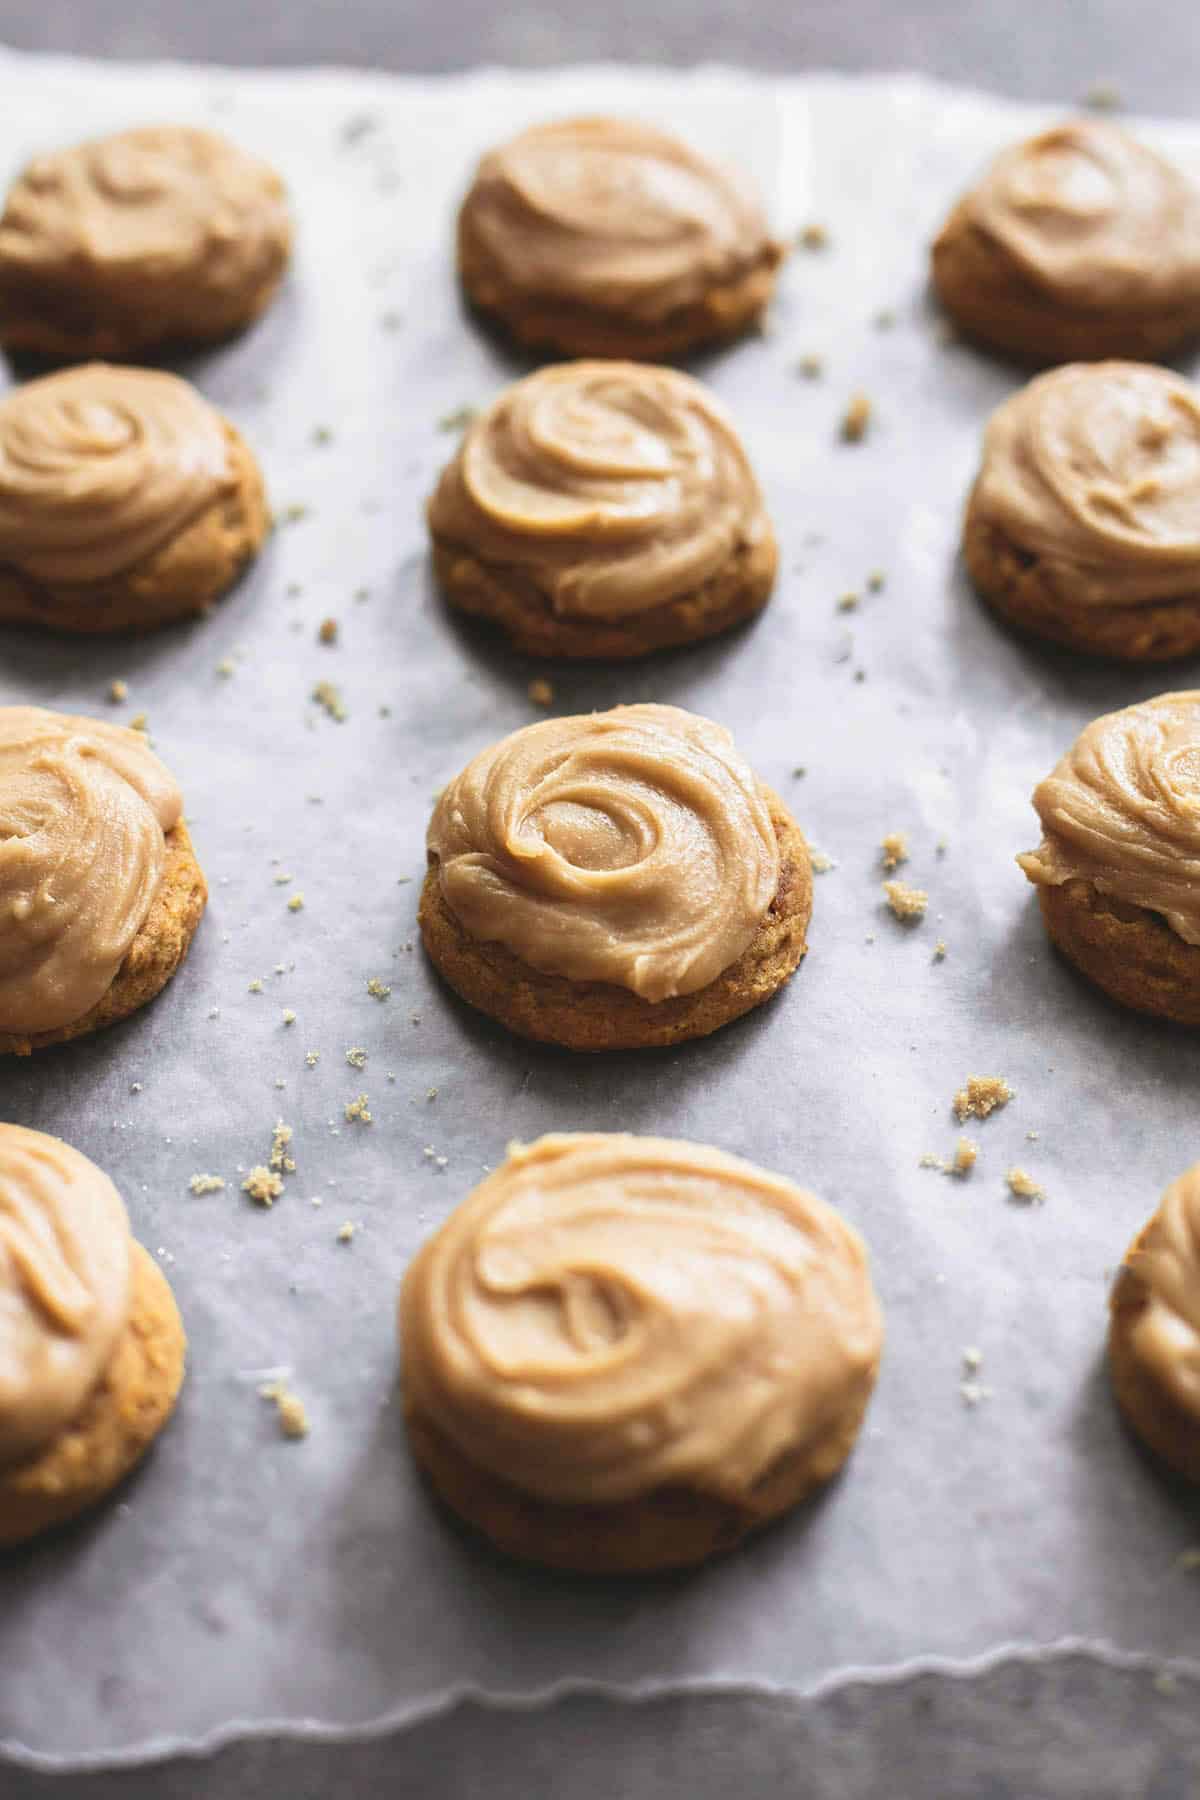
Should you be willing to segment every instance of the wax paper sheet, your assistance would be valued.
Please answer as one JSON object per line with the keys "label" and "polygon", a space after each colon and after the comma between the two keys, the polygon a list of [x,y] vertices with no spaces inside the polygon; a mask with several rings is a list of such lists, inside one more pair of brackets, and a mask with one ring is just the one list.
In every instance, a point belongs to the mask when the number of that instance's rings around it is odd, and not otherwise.
{"label": "wax paper sheet", "polygon": [[[1196,1040],[1114,1011],[1050,954],[1014,855],[1036,840],[1029,790],[1089,717],[1197,676],[1089,666],[1009,638],[972,598],[955,559],[959,518],[985,417],[1019,377],[943,334],[925,291],[926,247],[941,214],[984,157],[1042,115],[918,82],[595,70],[428,81],[104,67],[0,57],[0,172],[47,143],[159,117],[213,123],[279,164],[300,225],[294,274],[270,314],[241,341],[181,364],[262,455],[280,527],[255,570],[208,619],[141,640],[79,644],[7,632],[0,639],[0,697],[148,721],[156,747],[179,776],[213,897],[187,966],[160,999],[120,1029],[0,1071],[2,1116],[64,1135],[112,1173],[177,1292],[192,1344],[181,1409],[142,1474],[86,1525],[0,1563],[0,1741],[17,1760],[102,1762],[251,1732],[420,1720],[465,1691],[526,1699],[578,1682],[636,1694],[703,1683],[753,1683],[802,1695],[857,1672],[1075,1639],[1164,1662],[1194,1655],[1200,1592],[1180,1555],[1200,1537],[1195,1504],[1135,1450],[1114,1417],[1101,1358],[1110,1271],[1169,1179],[1198,1155]],[[689,1577],[622,1583],[553,1578],[498,1560],[435,1514],[411,1469],[395,1397],[394,1290],[411,1253],[514,1138],[567,1127],[691,1135],[785,1172],[837,1204],[868,1238],[890,1333],[878,1392],[853,1463],[817,1501],[737,1554]],[[734,412],[759,470],[783,547],[778,594],[756,626],[704,647],[624,667],[536,667],[448,616],[429,581],[421,508],[461,414],[522,370],[461,312],[451,266],[453,208],[479,150],[530,120],[590,108],[658,118],[759,177],[782,230],[819,221],[829,241],[788,263],[768,333],[695,365]],[[414,940],[425,823],[434,791],[478,748],[540,714],[526,690],[547,674],[559,712],[654,698],[721,719],[834,864],[818,880],[809,956],[787,994],[744,1022],[673,1052],[583,1060],[515,1042],[441,989]],[[952,1095],[971,1071],[1003,1074],[1017,1098],[976,1130],[980,1163],[965,1183],[919,1164],[953,1149]],[[907,877],[930,893],[927,919],[905,929],[882,906],[879,839],[908,833]],[[269,1212],[239,1188],[284,1120],[297,1167]],[[259,1385],[280,1370],[308,1407],[310,1436],[286,1442]],[[1144,129],[1200,174],[1200,128]],[[855,390],[873,403],[865,441],[842,443],[840,417]],[[1003,1178],[1019,1164],[1045,1189],[1043,1205],[1014,1205]],[[335,684],[341,719],[311,698],[319,682]],[[372,1123],[347,1121],[346,1104],[365,1092]],[[223,1176],[223,1191],[190,1193],[193,1174]]]}

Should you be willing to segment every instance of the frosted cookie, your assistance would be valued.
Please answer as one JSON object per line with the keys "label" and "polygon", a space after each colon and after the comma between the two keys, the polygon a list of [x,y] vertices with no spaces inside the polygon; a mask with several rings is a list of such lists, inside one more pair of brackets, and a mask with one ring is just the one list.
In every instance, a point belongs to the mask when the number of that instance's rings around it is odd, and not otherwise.
{"label": "frosted cookie", "polygon": [[254,457],[234,427],[185,380],[163,373],[93,363],[45,377],[12,391],[0,403],[0,620],[80,633],[146,630],[202,610],[228,589],[260,547],[270,526],[261,475]]}
{"label": "frosted cookie", "polygon": [[462,1203],[422,1249],[403,1278],[399,1312],[405,1416],[412,1452],[442,1501],[503,1551],[547,1565],[600,1573],[649,1571],[700,1562],[777,1518],[839,1469],[854,1444],[876,1377],[884,1332],[862,1241],[832,1208],[778,1176],[699,1144],[625,1135],[561,1134],[520,1147]]}
{"label": "frosted cookie", "polygon": [[998,614],[1022,631],[1080,650],[1130,660],[1163,660],[1200,648],[1200,390],[1170,371],[1139,363],[1072,364],[1039,376],[996,409],[986,430],[981,467],[968,503],[964,527],[964,556],[974,585]]}
{"label": "frosted cookie", "polygon": [[218,340],[250,324],[271,301],[289,259],[292,233],[283,184],[268,165],[213,132],[182,125],[138,128],[35,158],[10,188],[0,223],[0,340],[10,349],[72,359],[137,356],[162,343]]}
{"label": "frosted cookie", "polygon": [[552,656],[624,658],[713,636],[759,612],[769,599],[777,568],[777,546],[758,485],[738,435],[720,405],[697,381],[677,371],[629,363],[581,362],[544,369],[507,389],[470,427],[429,502],[428,517],[439,583],[452,606],[498,625],[525,652]]}
{"label": "frosted cookie", "polygon": [[1168,1187],[1157,1210],[1127,1251],[1111,1295],[1108,1347],[1110,1370],[1117,1402],[1131,1427],[1164,1462],[1194,1482],[1200,1482],[1200,1165],[1193,1166]]}
{"label": "frosted cookie", "polygon": [[131,1014],[156,996],[183,962],[205,906],[208,891],[182,818],[182,797],[173,777],[147,746],[144,734],[98,720],[27,707],[0,707],[0,1053],[22,1054],[99,1029]]}
{"label": "frosted cookie", "polygon": [[1122,1005],[1187,1024],[1200,1024],[1200,690],[1166,694],[1094,720],[1032,796],[1044,830],[1040,848],[1017,858],[1027,877],[1036,885],[1044,921],[1052,940],[1083,973]]}
{"label": "frosted cookie", "polygon": [[755,777],[722,727],[675,707],[636,705],[531,724],[480,754],[441,792],[427,833],[428,870],[418,913],[425,948],[442,975],[462,998],[522,1036],[587,1051],[668,1045],[707,1034],[770,998],[791,976],[805,952],[812,897],[811,865],[804,837],[780,800]]}
{"label": "frosted cookie", "polygon": [[483,157],[459,213],[457,246],[460,277],[469,300],[526,345],[569,356],[670,357],[739,334],[760,318],[771,296],[783,248],[771,235],[761,205],[746,183],[730,171],[716,167],[676,138],[644,124],[610,118],[577,118],[533,127]]}
{"label": "frosted cookie", "polygon": [[983,344],[1036,363],[1112,357],[1159,358],[1200,333],[1200,191],[1174,166],[1110,122],[1081,120],[1065,123],[1004,151],[952,211],[932,249],[932,274],[939,297],[960,328]]}
{"label": "frosted cookie", "polygon": [[126,1208],[110,1180],[88,1159],[57,1138],[5,1123],[0,1126],[0,1548],[19,1544],[94,1507],[140,1461],[173,1412],[184,1373],[186,1337],[168,1282],[145,1249],[131,1238]]}

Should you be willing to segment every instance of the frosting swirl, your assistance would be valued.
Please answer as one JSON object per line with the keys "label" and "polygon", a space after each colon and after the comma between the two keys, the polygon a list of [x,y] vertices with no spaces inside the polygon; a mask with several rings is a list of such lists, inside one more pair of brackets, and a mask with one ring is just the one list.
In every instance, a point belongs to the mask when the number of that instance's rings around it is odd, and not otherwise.
{"label": "frosting swirl", "polygon": [[110,1180],[89,1160],[57,1138],[10,1124],[0,1124],[0,1469],[31,1459],[76,1418],[108,1363],[129,1311],[130,1241],[126,1209]]}
{"label": "frosting swirl", "polygon": [[1132,305],[1168,308],[1200,286],[1200,193],[1179,170],[1112,123],[1083,120],[1061,124],[1003,152],[963,203],[969,223],[1003,248],[1027,278],[1066,304],[1096,310]]}
{"label": "frosting swirl", "polygon": [[40,581],[74,583],[101,580],[131,569],[180,532],[233,483],[222,419],[187,382],[170,374],[91,363],[42,378],[12,391],[0,405],[0,559]]}
{"label": "frosting swirl", "polygon": [[737,435],[720,405],[694,379],[672,370],[629,363],[584,361],[545,368],[508,388],[469,429],[457,455],[442,475],[428,508],[433,535],[530,576],[561,616],[615,618],[638,614],[693,591],[719,571],[739,547],[758,543],[771,532],[758,486]]}
{"label": "frosting swirl", "polygon": [[1200,390],[1169,370],[1137,363],[1109,362],[1066,365],[1036,378],[996,409],[987,428],[981,469],[972,501],[973,512],[1022,547],[1070,570],[1072,596],[1093,605],[1148,603],[1195,592],[1200,583]]}
{"label": "frosting swirl", "polygon": [[1142,1306],[1133,1325],[1130,1347],[1144,1368],[1184,1411],[1200,1423],[1200,1165],[1194,1165],[1169,1186],[1152,1220],[1123,1264],[1113,1295],[1113,1310],[1139,1300]]}
{"label": "frosting swirl", "polygon": [[882,1324],[860,1236],[822,1201],[737,1158],[691,1143],[626,1135],[561,1134],[516,1147],[424,1246],[406,1274],[399,1303],[406,1397],[479,1465],[552,1502],[621,1501],[676,1482],[734,1498],[747,1494],[787,1452],[814,1447],[871,1391],[882,1343]]}
{"label": "frosting swirl", "polygon": [[1032,796],[1045,833],[1040,849],[1017,858],[1028,878],[1037,885],[1059,885],[1077,877],[1087,880],[1101,893],[1162,914],[1171,928],[1188,943],[1200,945],[1200,690],[1165,694],[1092,721]]}
{"label": "frosting swirl", "polygon": [[460,229],[474,239],[509,287],[654,321],[705,296],[714,284],[737,278],[761,263],[776,264],[780,253],[756,197],[732,172],[716,167],[674,137],[634,121],[589,117],[538,125],[483,156],[464,204]]}
{"label": "frosting swirl", "polygon": [[138,732],[106,722],[29,707],[0,707],[0,1031],[22,1033],[55,1029],[84,1016],[109,988],[158,891],[165,862],[165,835],[181,818],[182,798],[176,783]]}
{"label": "frosting swirl", "polygon": [[427,847],[445,903],[475,940],[501,943],[526,963],[546,973],[617,984],[653,1003],[705,987],[744,952],[776,895],[780,855],[764,793],[725,729],[676,707],[646,704],[541,722],[519,730],[476,757],[442,792],[428,828]]}

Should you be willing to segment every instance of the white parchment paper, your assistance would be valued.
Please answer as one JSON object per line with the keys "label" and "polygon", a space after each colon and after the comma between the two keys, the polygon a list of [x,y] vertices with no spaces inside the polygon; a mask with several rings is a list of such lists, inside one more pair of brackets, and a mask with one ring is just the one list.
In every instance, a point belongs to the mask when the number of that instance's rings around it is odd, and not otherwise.
{"label": "white parchment paper", "polygon": [[[210,121],[276,161],[291,186],[300,227],[295,272],[277,306],[245,339],[182,365],[261,453],[282,525],[258,567],[209,620],[137,641],[84,644],[0,635],[0,697],[121,717],[146,711],[156,746],[181,779],[213,899],[188,963],[168,993],[124,1027],[0,1072],[2,1116],[65,1136],[112,1173],[176,1289],[191,1336],[191,1372],[178,1416],[143,1473],[89,1524],[0,1563],[0,1746],[49,1758],[100,1758],[262,1726],[417,1717],[463,1688],[530,1697],[557,1683],[759,1682],[804,1692],[844,1671],[1077,1638],[1166,1659],[1195,1653],[1200,1589],[1175,1560],[1200,1535],[1195,1502],[1151,1467],[1119,1429],[1104,1381],[1102,1347],[1108,1274],[1168,1180],[1199,1154],[1196,1039],[1114,1011],[1050,954],[1014,854],[1036,841],[1029,791],[1089,716],[1198,676],[1089,666],[1011,639],[980,609],[955,561],[959,515],[986,415],[1020,377],[940,335],[925,291],[926,243],[981,159],[1043,115],[919,82],[602,70],[421,81],[89,66],[0,55],[0,176],[44,145],[149,119]],[[890,1333],[879,1393],[849,1471],[814,1505],[725,1562],[681,1580],[601,1583],[546,1577],[496,1560],[434,1514],[410,1467],[395,1399],[394,1290],[408,1257],[513,1138],[556,1128],[623,1128],[697,1137],[784,1171],[839,1205],[869,1239]],[[438,421],[487,399],[522,368],[462,315],[451,266],[453,208],[480,149],[534,119],[590,108],[644,114],[756,173],[784,230],[820,220],[831,243],[788,264],[769,334],[697,364],[742,425],[784,549],[779,593],[759,624],[724,641],[630,667],[538,668],[448,617],[429,582],[420,505],[455,439]],[[749,1020],[673,1053],[581,1060],[516,1043],[440,989],[413,940],[431,795],[476,749],[536,716],[526,684],[548,672],[562,712],[657,698],[722,719],[836,866],[819,879],[809,957],[786,995]],[[1018,1097],[976,1131],[981,1161],[966,1184],[917,1165],[954,1145],[951,1097],[970,1071],[1004,1074]],[[905,930],[882,909],[877,844],[893,829],[910,835],[908,878],[931,893],[926,922]],[[293,1126],[296,1172],[270,1213],[239,1192],[243,1172],[266,1156],[277,1117]],[[280,1367],[309,1407],[311,1436],[285,1443],[257,1384]],[[867,441],[842,445],[839,418],[858,388],[874,403]],[[1200,128],[1144,129],[1200,173]],[[1044,1206],[1015,1207],[1003,1182],[1016,1163],[1045,1185]],[[316,681],[335,682],[349,716],[337,723],[309,698]],[[965,1347],[982,1353],[977,1406],[960,1394]],[[344,1105],[363,1091],[375,1122],[346,1123]],[[198,1172],[224,1176],[224,1192],[191,1195]],[[335,648],[315,639],[325,616],[341,624]]]}

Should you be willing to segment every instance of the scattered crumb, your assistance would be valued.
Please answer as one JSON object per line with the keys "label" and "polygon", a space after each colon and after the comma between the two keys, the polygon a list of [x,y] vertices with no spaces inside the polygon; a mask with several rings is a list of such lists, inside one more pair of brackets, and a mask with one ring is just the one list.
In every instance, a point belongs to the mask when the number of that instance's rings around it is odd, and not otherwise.
{"label": "scattered crumb", "polygon": [[290,1439],[301,1439],[309,1434],[309,1425],[305,1406],[301,1399],[287,1388],[283,1382],[278,1381],[263,1385],[259,1390],[260,1396],[275,1403],[282,1435]]}
{"label": "scattered crumb", "polygon": [[439,1089],[435,1086],[431,1086],[427,1091],[426,1096],[426,1100],[430,1102],[434,1100],[438,1097]]}
{"label": "scattered crumb", "polygon": [[310,1068],[316,1067],[320,1059],[320,1052],[315,1049],[310,1049],[305,1056],[305,1063]]}
{"label": "scattered crumb", "polygon": [[336,1235],[339,1243],[348,1244],[353,1240],[356,1228],[352,1222],[347,1220],[340,1226]]}
{"label": "scattered crumb", "polygon": [[366,1093],[360,1093],[354,1099],[347,1103],[344,1109],[345,1119],[349,1122],[360,1122],[364,1124],[369,1124],[373,1122],[373,1116],[368,1108],[368,1097]]}
{"label": "scattered crumb", "polygon": [[798,374],[806,380],[815,380],[820,378],[824,369],[824,359],[816,354],[807,354],[799,358],[795,366]]}
{"label": "scattered crumb", "polygon": [[339,628],[337,620],[332,617],[327,617],[320,622],[317,635],[319,642],[326,645],[331,645],[337,642]]}
{"label": "scattered crumb", "polygon": [[269,1209],[284,1190],[284,1184],[279,1174],[273,1172],[264,1165],[257,1165],[252,1168],[242,1184],[242,1189],[254,1200]]}
{"label": "scattered crumb", "polygon": [[284,1009],[282,1016],[282,1021],[285,1026],[290,1026],[296,1022],[297,1015],[293,1009]]}
{"label": "scattered crumb", "polygon": [[822,850],[810,846],[810,863],[813,872],[819,874],[831,871],[838,866],[835,860]]}
{"label": "scattered crumb", "polygon": [[960,1382],[960,1393],[963,1400],[968,1407],[974,1407],[978,1405],[984,1400],[991,1397],[992,1390],[982,1384],[972,1380],[967,1379]]}
{"label": "scattered crumb", "polygon": [[1093,111],[1108,112],[1120,110],[1123,105],[1123,98],[1117,87],[1112,82],[1099,82],[1090,86],[1083,95],[1082,104]]}
{"label": "scattered crumb", "polygon": [[978,1146],[971,1140],[963,1136],[958,1139],[953,1160],[950,1166],[949,1172],[960,1177],[966,1177],[974,1168],[978,1155]]}
{"label": "scattered crumb", "polygon": [[226,1183],[222,1177],[210,1174],[200,1173],[194,1173],[189,1180],[189,1189],[193,1195],[204,1195],[224,1190]]}
{"label": "scattered crumb", "polygon": [[860,595],[852,590],[841,595],[836,602],[837,610],[843,612],[849,612],[857,609],[860,603]]}
{"label": "scattered crumb", "polygon": [[297,912],[303,909],[305,903],[303,893],[297,892],[290,896],[287,902],[287,909],[292,912]]}
{"label": "scattered crumb", "polygon": [[887,903],[894,916],[903,923],[917,923],[924,917],[928,902],[928,896],[926,892],[899,881],[892,880],[882,884]]}
{"label": "scattered crumb", "polygon": [[215,666],[215,673],[222,678],[231,678],[235,672],[235,664],[233,658],[227,656],[219,661]]}
{"label": "scattered crumb", "polygon": [[273,1133],[269,1162],[270,1169],[287,1173],[295,1172],[296,1165],[288,1150],[293,1138],[293,1129],[281,1120],[276,1123]]}
{"label": "scattered crumb", "polygon": [[322,679],[314,685],[311,697],[337,722],[344,722],[348,714],[339,691],[333,683]]}
{"label": "scattered crumb", "polygon": [[272,879],[275,885],[287,885],[293,878],[290,872],[279,871],[275,873]]}
{"label": "scattered crumb", "polygon": [[880,570],[874,570],[867,575],[867,584],[868,590],[873,593],[877,593],[883,590],[886,584],[886,574]]}
{"label": "scattered crumb", "polygon": [[254,978],[248,985],[248,992],[254,994],[260,993],[264,991],[264,986],[261,978]]}
{"label": "scattered crumb", "polygon": [[953,1110],[960,1123],[970,1116],[985,1119],[995,1110],[1007,1104],[1014,1096],[1014,1092],[1003,1077],[988,1075],[980,1076],[970,1075],[965,1086],[954,1095]]}
{"label": "scattered crumb", "polygon": [[309,516],[311,509],[307,503],[298,502],[290,504],[284,508],[281,516],[284,523],[296,523]]}
{"label": "scattered crumb", "polygon": [[366,986],[368,995],[380,1001],[385,1001],[390,997],[392,990],[390,986],[377,977],[371,977],[367,982]]}
{"label": "scattered crumb", "polygon": [[962,1360],[964,1371],[969,1374],[977,1373],[982,1363],[982,1353],[977,1347],[969,1346],[962,1351]]}
{"label": "scattered crumb", "polygon": [[798,234],[797,242],[800,247],[811,251],[824,250],[830,246],[830,236],[826,226],[818,222],[812,222],[804,226]]}
{"label": "scattered crumb", "polygon": [[869,397],[863,392],[859,391],[852,396],[842,420],[840,432],[844,441],[854,443],[860,442],[865,436],[871,419],[872,407]]}
{"label": "scattered crumb", "polygon": [[477,409],[471,406],[463,406],[440,417],[437,422],[437,429],[444,432],[465,431],[477,415]]}
{"label": "scattered crumb", "polygon": [[317,425],[312,434],[312,440],[315,445],[324,446],[332,442],[333,438],[333,431],[327,424]]}
{"label": "scattered crumb", "polygon": [[555,696],[553,687],[549,681],[543,678],[536,678],[530,681],[527,692],[529,700],[534,704],[541,706],[548,706],[552,704]]}
{"label": "scattered crumb", "polygon": [[802,779],[806,776],[807,772],[806,766],[802,765],[798,765],[792,768],[791,774],[793,779]]}
{"label": "scattered crumb", "polygon": [[1035,1204],[1041,1203],[1045,1197],[1043,1188],[1025,1171],[1017,1166],[1009,1170],[1005,1178],[1011,1194],[1016,1199]]}
{"label": "scattered crumb", "polygon": [[1040,1134],[1037,1130],[1029,1130],[1026,1134],[1027,1141],[1034,1142],[1038,1141]]}
{"label": "scattered crumb", "polygon": [[947,946],[945,940],[939,939],[935,946],[933,954],[933,961],[940,962],[946,958],[947,954]]}
{"label": "scattered crumb", "polygon": [[143,711],[135,715],[129,722],[129,728],[142,733],[147,734],[149,730],[147,714]]}
{"label": "scattered crumb", "polygon": [[892,871],[908,860],[908,849],[906,833],[901,832],[890,832],[881,841],[880,847],[883,866],[887,871]]}
{"label": "scattered crumb", "polygon": [[355,1069],[362,1069],[367,1061],[368,1053],[364,1047],[355,1046],[347,1049],[345,1053],[346,1062]]}
{"label": "scattered crumb", "polygon": [[115,679],[111,682],[108,692],[108,699],[114,704],[124,702],[128,696],[128,685],[123,679]]}

